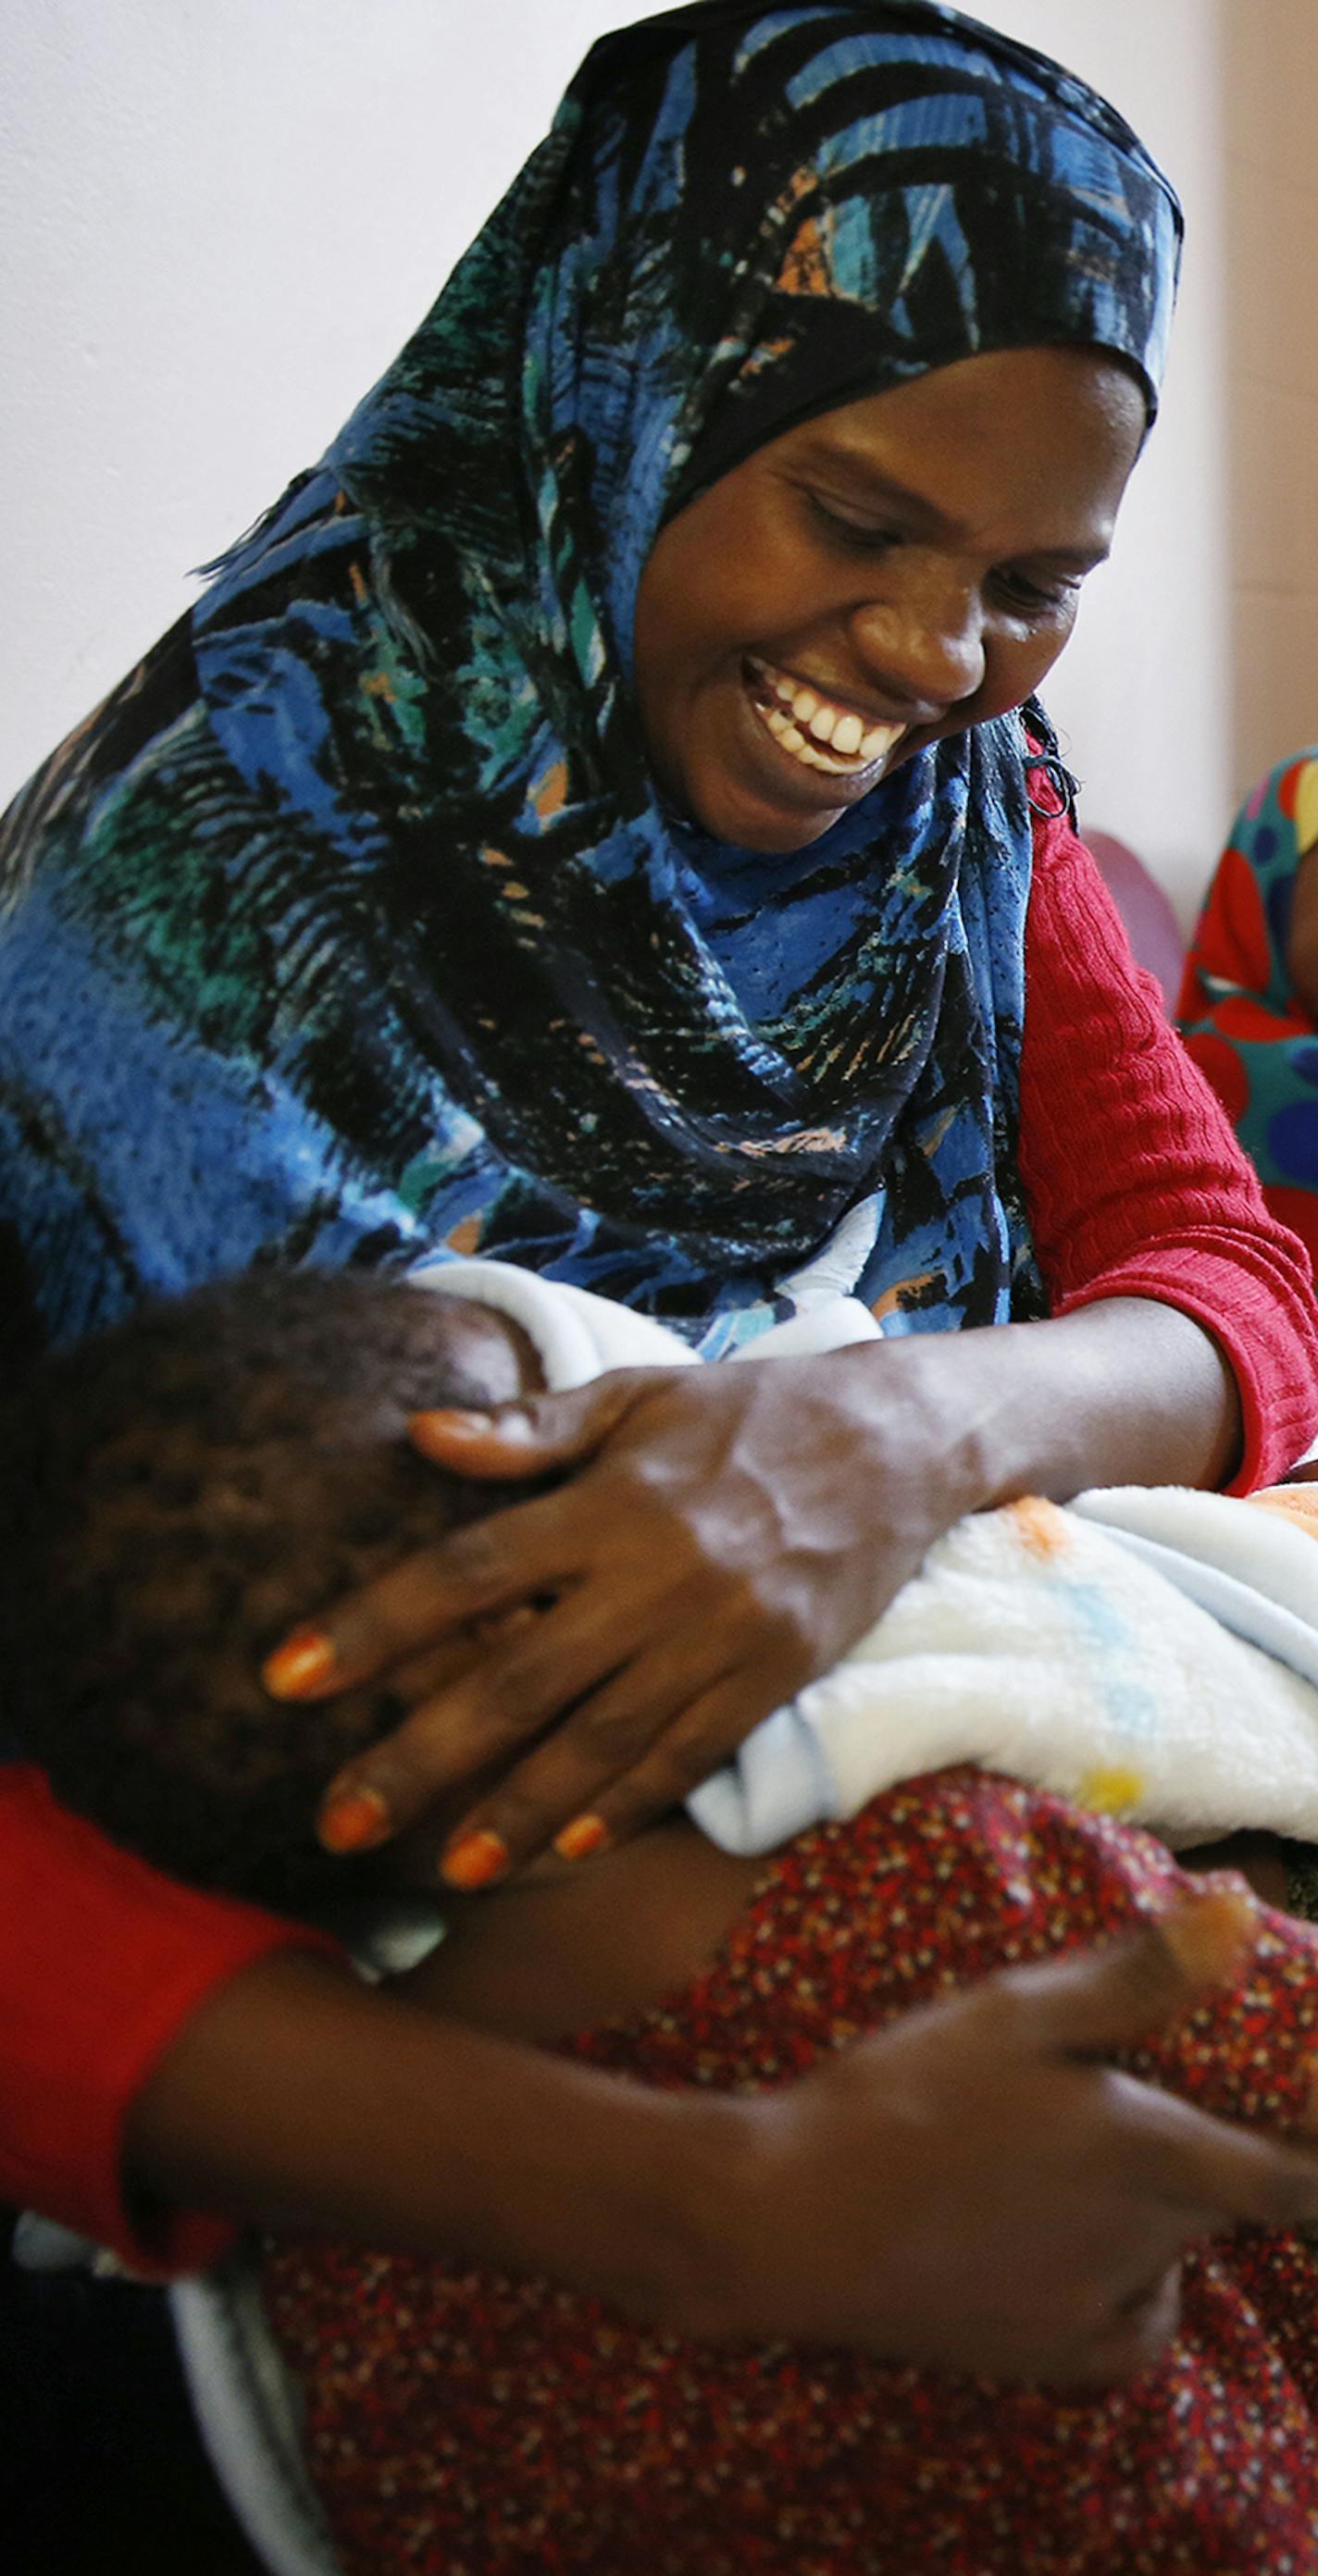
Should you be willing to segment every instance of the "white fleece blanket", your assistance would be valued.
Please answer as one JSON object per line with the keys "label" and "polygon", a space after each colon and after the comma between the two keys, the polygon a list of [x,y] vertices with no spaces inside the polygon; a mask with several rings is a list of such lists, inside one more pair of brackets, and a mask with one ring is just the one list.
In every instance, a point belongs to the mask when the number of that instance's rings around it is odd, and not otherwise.
{"label": "white fleece blanket", "polygon": [[[939,1541],[884,1616],[843,1662],[750,1737],[739,1759],[696,1792],[691,1811],[728,1847],[759,1849],[780,1838],[790,1774],[799,1809],[810,1799],[816,1815],[847,1816],[900,1778],[969,1760],[1153,1827],[1175,1846],[1251,1825],[1318,1841],[1318,1687],[1236,1634],[1086,1513],[1123,1497],[1085,1496],[1083,1512],[1034,1499],[963,1520]],[[1240,1542],[1240,1554],[1308,1550],[1311,1589],[1318,1600],[1318,1543],[1245,1502],[1165,1491],[1158,1496],[1170,1551],[1186,1506],[1214,1500]]]}
{"label": "white fleece blanket", "polygon": [[[687,1802],[694,1821],[726,1850],[755,1854],[826,1818],[845,1818],[899,1779],[969,1760],[1152,1826],[1177,1845],[1252,1826],[1318,1841],[1318,1543],[1304,1530],[1243,1500],[1174,1488],[1091,1491],[1064,1508],[1034,1499],[966,1519],[944,1535],[877,1624],[836,1668],[771,1716]],[[700,1363],[665,1327],[583,1292],[492,1262],[453,1262],[417,1273],[430,1287],[498,1305],[523,1325],[540,1350],[550,1388],[580,1384],[611,1366]],[[825,1293],[726,1362],[829,1349],[880,1334],[867,1310],[850,1296]]]}

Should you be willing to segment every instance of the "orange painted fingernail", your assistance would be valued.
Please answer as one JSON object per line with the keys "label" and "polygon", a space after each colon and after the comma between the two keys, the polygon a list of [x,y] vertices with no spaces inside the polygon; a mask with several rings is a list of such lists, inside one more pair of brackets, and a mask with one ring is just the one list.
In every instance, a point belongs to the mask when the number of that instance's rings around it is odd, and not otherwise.
{"label": "orange painted fingernail", "polygon": [[487,1885],[504,1873],[509,1863],[509,1851],[501,1837],[489,1830],[478,1830],[460,1841],[445,1854],[441,1864],[441,1875],[448,1884],[461,1891],[472,1891]]}
{"label": "orange painted fingernail", "polygon": [[433,1426],[457,1432],[460,1436],[468,1432],[475,1434],[489,1433],[492,1418],[489,1413],[465,1408],[430,1408],[417,1411],[409,1419],[409,1431],[423,1433]]}
{"label": "orange painted fingernail", "polygon": [[387,1839],[390,1829],[389,1811],[383,1798],[372,1788],[358,1787],[327,1801],[320,1814],[317,1829],[321,1844],[332,1853],[349,1854],[367,1849]]}
{"label": "orange painted fingernail", "polygon": [[593,1812],[576,1817],[555,1837],[553,1848],[566,1861],[579,1861],[595,1853],[607,1845],[611,1839],[609,1829],[603,1818]]}
{"label": "orange painted fingernail", "polygon": [[308,1628],[295,1632],[268,1657],[262,1668],[262,1680],[267,1691],[277,1699],[299,1699],[331,1681],[337,1670],[335,1652],[330,1639],[321,1632]]}
{"label": "orange painted fingernail", "polygon": [[487,1439],[493,1432],[503,1442],[526,1443],[534,1438],[534,1426],[526,1414],[511,1406],[497,1416],[491,1413],[455,1408],[440,1408],[420,1411],[410,1416],[408,1424],[409,1436],[424,1449],[428,1441],[433,1440],[443,1446],[455,1439],[459,1441]]}

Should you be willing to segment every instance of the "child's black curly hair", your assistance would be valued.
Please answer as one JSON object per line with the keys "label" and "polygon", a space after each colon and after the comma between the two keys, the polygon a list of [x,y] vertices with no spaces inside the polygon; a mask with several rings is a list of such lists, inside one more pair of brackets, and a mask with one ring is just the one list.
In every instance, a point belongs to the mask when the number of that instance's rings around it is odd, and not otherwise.
{"label": "child's black curly hair", "polygon": [[48,1774],[57,1795],[125,1845],[182,1878],[299,1912],[384,1884],[383,1861],[330,1859],[311,1831],[318,1795],[342,1762],[397,1721],[398,1705],[381,1689],[359,1689],[314,1706],[274,1703],[258,1681],[260,1659],[297,1620],[493,1503],[496,1495],[439,1473],[407,1444],[407,1416],[429,1404],[484,1405],[517,1389],[490,1381],[470,1308],[419,1287],[366,1274],[255,1274],[155,1306],[34,1370],[0,1423],[7,1493],[0,1509],[0,1630],[5,1728]]}

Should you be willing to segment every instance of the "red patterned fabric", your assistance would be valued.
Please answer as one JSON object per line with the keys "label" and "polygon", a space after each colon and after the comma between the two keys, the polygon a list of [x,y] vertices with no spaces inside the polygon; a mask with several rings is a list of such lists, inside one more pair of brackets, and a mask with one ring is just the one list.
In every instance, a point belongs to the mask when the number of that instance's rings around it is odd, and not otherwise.
{"label": "red patterned fabric", "polygon": [[[306,2450],[348,2576],[527,2576],[530,2570],[592,2571],[592,2576],[908,2576],[933,2568],[954,2576],[1204,2576],[1208,2569],[1309,2576],[1318,2568],[1318,2267],[1297,2235],[1246,2230],[1186,2262],[1182,2332],[1164,2364],[1136,2387],[1074,2400],[789,2346],[721,2351],[638,2329],[594,2299],[424,2261],[305,2247],[271,2249],[264,2268],[268,2309],[307,2404]],[[786,2081],[827,2049],[993,1967],[1088,1942],[1168,1897],[1180,1874],[1153,1839],[1071,1811],[1059,1800],[974,1772],[957,1770],[891,1792],[850,1826],[819,1828],[776,1858],[716,1960],[689,1990],[631,2021],[570,2042],[568,2053],[660,2085],[768,2086]],[[1301,2114],[1318,2034],[1318,1932],[1270,1915],[1239,1991],[1206,2004],[1129,2065],[1220,2112],[1282,2126]]]}

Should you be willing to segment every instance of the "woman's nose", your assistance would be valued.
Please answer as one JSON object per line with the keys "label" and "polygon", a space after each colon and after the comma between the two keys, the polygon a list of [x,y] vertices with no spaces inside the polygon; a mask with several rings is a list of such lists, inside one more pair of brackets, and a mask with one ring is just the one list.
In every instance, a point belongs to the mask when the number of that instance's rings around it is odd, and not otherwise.
{"label": "woman's nose", "polygon": [[922,578],[913,570],[897,574],[891,560],[886,568],[883,595],[856,608],[852,620],[853,643],[879,691],[910,709],[908,722],[933,721],[980,689],[985,673],[984,619],[978,593],[961,584]]}

